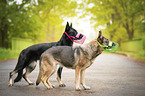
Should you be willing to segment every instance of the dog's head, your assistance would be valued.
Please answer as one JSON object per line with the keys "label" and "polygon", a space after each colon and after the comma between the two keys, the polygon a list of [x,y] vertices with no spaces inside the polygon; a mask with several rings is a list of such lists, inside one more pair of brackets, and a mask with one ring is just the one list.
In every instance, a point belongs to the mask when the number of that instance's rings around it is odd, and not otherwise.
{"label": "dog's head", "polygon": [[102,37],[102,33],[103,32],[99,31],[99,35],[97,39],[98,44],[105,50],[114,48],[115,47],[117,43],[110,41],[106,38],[103,36]]}
{"label": "dog's head", "polygon": [[82,34],[77,32],[72,26],[72,22],[69,27],[69,23],[67,22],[65,30],[65,35],[68,41],[69,40],[71,42],[81,43],[80,44],[84,43],[85,39],[86,39],[85,35]]}
{"label": "dog's head", "polygon": [[102,33],[103,32],[99,31],[99,35],[97,39],[97,40],[101,45],[108,46],[109,44],[109,40],[103,36],[102,37]]}

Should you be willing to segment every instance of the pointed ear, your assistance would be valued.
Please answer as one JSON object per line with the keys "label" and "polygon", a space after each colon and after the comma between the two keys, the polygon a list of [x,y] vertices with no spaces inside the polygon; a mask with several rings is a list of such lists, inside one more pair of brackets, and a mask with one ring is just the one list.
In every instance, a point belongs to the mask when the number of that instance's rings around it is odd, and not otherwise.
{"label": "pointed ear", "polygon": [[67,25],[65,26],[69,26],[69,22],[67,20]]}
{"label": "pointed ear", "polygon": [[69,23],[67,22],[65,30],[66,32],[69,28]]}
{"label": "pointed ear", "polygon": [[71,22],[70,27],[72,27],[72,23]]}
{"label": "pointed ear", "polygon": [[103,32],[99,31],[99,35],[98,38],[101,38],[102,37],[102,33]]}

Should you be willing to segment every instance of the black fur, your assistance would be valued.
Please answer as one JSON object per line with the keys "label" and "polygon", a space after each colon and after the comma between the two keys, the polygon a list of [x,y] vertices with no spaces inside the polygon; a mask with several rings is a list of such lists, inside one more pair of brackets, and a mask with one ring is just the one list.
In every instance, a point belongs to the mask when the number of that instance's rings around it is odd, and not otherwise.
{"label": "black fur", "polygon": [[[13,78],[11,77],[15,74],[13,73],[18,73],[18,74],[15,80],[13,81],[16,82],[17,82],[21,80],[23,73],[23,69],[30,65],[33,61],[35,61],[39,60],[42,53],[49,48],[51,48],[53,46],[72,46],[73,44],[73,42],[67,37],[65,33],[64,32],[61,38],[58,42],[48,43],[44,43],[33,45],[23,50],[22,51],[19,56],[17,64],[14,70],[15,71],[10,72],[10,78]],[[78,32],[74,29],[72,27],[72,23],[69,27],[68,21],[65,29],[65,32],[69,33],[67,34],[71,36],[76,36]],[[60,67],[58,70],[59,77],[61,78],[61,74],[63,67]],[[83,37],[79,36],[81,37],[77,39],[79,39]]]}

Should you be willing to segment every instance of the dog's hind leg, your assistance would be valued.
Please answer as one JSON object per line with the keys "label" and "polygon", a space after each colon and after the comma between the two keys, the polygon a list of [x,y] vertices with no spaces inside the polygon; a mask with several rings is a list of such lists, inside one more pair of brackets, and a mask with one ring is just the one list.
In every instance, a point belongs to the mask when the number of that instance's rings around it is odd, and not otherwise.
{"label": "dog's hind leg", "polygon": [[[40,71],[41,73],[39,74],[43,75],[41,77],[42,84],[43,83],[47,89],[49,89],[53,88],[52,84],[49,82],[49,78],[54,74],[55,70],[55,65],[53,61],[51,58],[51,60],[46,59],[48,58],[44,56],[43,58],[42,56],[42,60],[39,61],[41,61],[39,65],[40,65]],[[51,63],[51,61],[52,60],[53,63]],[[39,76],[38,75],[38,77],[39,77]],[[38,80],[38,79],[37,78],[37,80]]]}
{"label": "dog's hind leg", "polygon": [[26,67],[26,71],[24,75],[23,76],[23,77],[29,85],[33,85],[35,84],[28,79],[28,75],[35,69],[37,62],[33,61],[35,62],[33,62],[28,66]]}
{"label": "dog's hind leg", "polygon": [[85,90],[90,90],[90,87],[85,85],[85,71],[86,69],[82,70],[81,69],[80,76],[80,82],[84,89]]}
{"label": "dog's hind leg", "polygon": [[53,86],[49,81],[49,78],[54,74],[53,67],[52,70],[49,70],[44,73],[41,78],[41,80],[47,89],[49,89],[54,88],[54,84]]}
{"label": "dog's hind leg", "polygon": [[[54,88],[50,86],[50,83],[48,79],[48,77],[51,73],[48,71],[44,73],[41,78],[42,83],[45,85],[46,88],[48,89]],[[49,83],[49,84],[48,84]]]}
{"label": "dog's hind leg", "polygon": [[47,80],[47,84],[50,84],[48,85],[54,87],[52,88],[56,87],[49,82],[49,78],[55,73],[57,68],[56,64],[54,64],[54,69],[50,75],[48,76]]}
{"label": "dog's hind leg", "polygon": [[67,86],[63,83],[62,83],[61,79],[61,75],[63,67],[60,66],[57,72],[57,80],[59,84],[59,87],[64,87]]}
{"label": "dog's hind leg", "polygon": [[9,73],[9,82],[8,86],[13,86],[12,79],[13,75],[14,75],[18,72],[15,70]]}

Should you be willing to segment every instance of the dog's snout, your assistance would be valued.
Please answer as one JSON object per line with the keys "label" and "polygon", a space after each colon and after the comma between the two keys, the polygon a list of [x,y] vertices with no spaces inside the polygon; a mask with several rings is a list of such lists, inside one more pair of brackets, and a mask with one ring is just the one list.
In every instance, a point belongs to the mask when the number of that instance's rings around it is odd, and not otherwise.
{"label": "dog's snout", "polygon": [[83,36],[84,35],[80,34],[79,38],[82,38]]}
{"label": "dog's snout", "polygon": [[112,46],[116,46],[116,43],[113,42]]}
{"label": "dog's snout", "polygon": [[109,43],[108,39],[105,43],[109,44]]}

